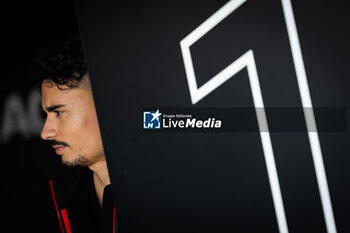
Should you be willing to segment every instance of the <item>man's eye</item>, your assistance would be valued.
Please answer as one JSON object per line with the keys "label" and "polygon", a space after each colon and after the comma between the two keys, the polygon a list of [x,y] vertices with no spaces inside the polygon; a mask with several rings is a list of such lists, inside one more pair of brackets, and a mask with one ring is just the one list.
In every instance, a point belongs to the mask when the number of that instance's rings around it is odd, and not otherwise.
{"label": "man's eye", "polygon": [[61,114],[65,111],[55,111],[56,115],[58,116],[63,115]]}

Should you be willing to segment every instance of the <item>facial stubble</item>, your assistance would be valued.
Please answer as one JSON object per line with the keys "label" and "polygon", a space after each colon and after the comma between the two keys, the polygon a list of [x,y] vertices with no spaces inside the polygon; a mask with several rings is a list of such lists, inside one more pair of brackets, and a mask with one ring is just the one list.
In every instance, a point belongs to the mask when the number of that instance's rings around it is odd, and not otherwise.
{"label": "facial stubble", "polygon": [[79,154],[77,158],[76,158],[71,161],[66,161],[62,159],[62,162],[65,166],[70,167],[84,167],[88,166],[89,162],[84,156]]}

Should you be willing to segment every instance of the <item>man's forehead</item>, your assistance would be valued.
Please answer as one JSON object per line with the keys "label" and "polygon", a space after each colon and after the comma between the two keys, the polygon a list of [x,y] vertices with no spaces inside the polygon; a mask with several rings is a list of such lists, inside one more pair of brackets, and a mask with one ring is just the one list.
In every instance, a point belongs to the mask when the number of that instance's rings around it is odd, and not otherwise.
{"label": "man's forehead", "polygon": [[68,105],[80,105],[91,104],[93,101],[90,83],[88,76],[86,76],[80,83],[78,87],[72,87],[68,85],[61,85],[56,83],[49,79],[44,81],[41,86],[42,102],[42,106],[44,109],[49,106],[62,104],[67,106]]}
{"label": "man's forehead", "polygon": [[43,82],[41,86],[41,91],[43,99],[44,98],[58,96],[62,96],[69,95],[72,91],[74,89],[70,89],[63,86],[61,88],[61,86],[59,87],[55,84]]}
{"label": "man's forehead", "polygon": [[46,83],[43,83],[41,87],[42,99],[42,104],[43,108],[45,108],[52,105],[59,105],[63,104],[66,105],[74,101],[77,95],[79,95],[81,91],[78,89],[74,89],[62,86],[58,87],[55,83],[54,85]]}

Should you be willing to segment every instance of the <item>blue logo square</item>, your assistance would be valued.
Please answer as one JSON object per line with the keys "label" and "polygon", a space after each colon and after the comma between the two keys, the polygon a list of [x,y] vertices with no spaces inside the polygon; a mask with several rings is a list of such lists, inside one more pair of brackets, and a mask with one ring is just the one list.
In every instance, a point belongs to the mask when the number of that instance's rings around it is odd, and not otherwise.
{"label": "blue logo square", "polygon": [[160,129],[161,127],[161,114],[163,114],[159,112],[159,109],[156,110],[158,111],[144,111],[143,114],[143,129]]}

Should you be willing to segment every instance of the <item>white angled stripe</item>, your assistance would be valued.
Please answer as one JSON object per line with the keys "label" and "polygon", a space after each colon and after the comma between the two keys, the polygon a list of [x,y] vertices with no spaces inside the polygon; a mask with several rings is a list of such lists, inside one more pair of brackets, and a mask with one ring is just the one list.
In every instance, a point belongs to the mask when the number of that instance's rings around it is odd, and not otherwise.
{"label": "white angled stripe", "polygon": [[[308,135],[316,174],[325,221],[328,233],[335,233],[337,232],[328,186],[319,139],[314,115],[312,107],[312,103],[305,69],[299,40],[294,16],[292,6],[290,0],[282,0],[282,4],[292,53],[299,89],[301,99],[304,110],[304,114],[308,131]],[[311,111],[306,112],[304,108],[311,108]]]}
{"label": "white angled stripe", "polygon": [[252,49],[248,51],[221,71],[199,88],[197,84],[190,51],[190,46],[207,33],[247,0],[231,0],[210,17],[180,42],[181,49],[189,88],[192,104],[195,104],[247,66],[248,75],[255,108],[260,110],[256,112],[259,127],[261,140],[266,164],[271,191],[278,225],[280,233],[288,233],[288,228],[283,203],[279,182],[273,151],[271,140],[264,108],[263,100],[257,71],[254,56]]}

